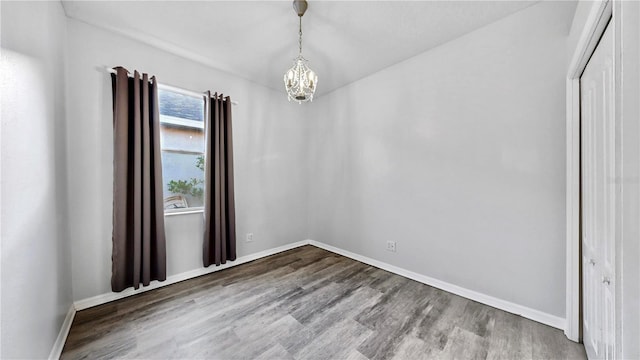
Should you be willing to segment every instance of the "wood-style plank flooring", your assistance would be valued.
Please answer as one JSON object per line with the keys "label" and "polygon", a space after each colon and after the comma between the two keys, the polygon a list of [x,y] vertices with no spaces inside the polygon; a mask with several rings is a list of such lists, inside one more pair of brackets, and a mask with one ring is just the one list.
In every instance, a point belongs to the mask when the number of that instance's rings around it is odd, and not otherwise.
{"label": "wood-style plank flooring", "polygon": [[312,246],[304,246],[252,262],[78,312],[75,318],[62,354],[63,359],[129,358],[160,359],[174,358],[257,359],[455,359],[586,359],[583,346],[567,340],[561,331],[491,307],[469,300]]}

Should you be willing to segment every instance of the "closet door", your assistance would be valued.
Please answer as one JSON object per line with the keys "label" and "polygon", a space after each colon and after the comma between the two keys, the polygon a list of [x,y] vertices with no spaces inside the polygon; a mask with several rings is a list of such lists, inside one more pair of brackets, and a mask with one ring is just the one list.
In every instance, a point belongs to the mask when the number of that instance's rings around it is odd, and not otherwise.
{"label": "closet door", "polygon": [[583,340],[589,359],[610,359],[614,358],[615,322],[615,276],[615,169],[614,86],[614,47],[612,26],[608,26],[586,67],[580,80],[581,94],[581,152],[582,238],[583,326]]}

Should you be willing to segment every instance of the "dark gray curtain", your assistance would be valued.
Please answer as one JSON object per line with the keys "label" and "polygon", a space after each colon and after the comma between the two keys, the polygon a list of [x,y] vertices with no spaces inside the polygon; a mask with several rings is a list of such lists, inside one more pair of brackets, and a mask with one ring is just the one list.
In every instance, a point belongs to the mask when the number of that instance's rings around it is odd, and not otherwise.
{"label": "dark gray curtain", "polygon": [[164,219],[161,157],[157,86],[155,78],[135,71],[132,79],[125,68],[118,67],[112,76],[114,143],[114,182],[112,252],[112,274],[111,283],[113,291],[119,292],[129,287],[139,288],[141,282],[145,286],[153,280],[166,280],[166,253]]}
{"label": "dark gray curtain", "polygon": [[219,265],[236,259],[235,207],[234,202],[233,153],[232,133],[231,98],[207,92],[205,103],[205,187],[204,226],[203,260],[205,268],[214,263]]}

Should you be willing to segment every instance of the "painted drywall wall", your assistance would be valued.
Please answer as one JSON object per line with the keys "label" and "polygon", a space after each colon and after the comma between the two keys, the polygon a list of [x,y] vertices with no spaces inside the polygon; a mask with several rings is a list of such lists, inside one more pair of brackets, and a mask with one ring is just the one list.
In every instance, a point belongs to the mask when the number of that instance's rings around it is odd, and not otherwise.
{"label": "painted drywall wall", "polygon": [[[238,257],[307,238],[307,203],[308,185],[306,169],[306,127],[299,117],[300,105],[287,102],[283,94],[226,73],[202,65],[117,34],[70,19],[68,23],[67,99],[69,124],[68,137],[70,231],[72,246],[74,299],[79,300],[110,292],[112,211],[112,102],[110,78],[103,67],[118,65],[156,75],[159,82],[195,91],[211,90],[225,93],[241,103],[233,108],[234,153]],[[168,276],[202,267],[202,214],[166,216]],[[245,233],[254,233],[253,242],[245,243]]]}
{"label": "painted drywall wall", "polygon": [[621,179],[617,179],[621,187],[621,222],[619,236],[621,243],[616,261],[620,261],[621,271],[617,291],[621,301],[620,313],[622,349],[620,359],[640,359],[640,166],[640,105],[638,101],[640,97],[640,31],[640,2],[615,2],[614,16],[620,16],[618,24],[619,36],[618,42],[621,46],[620,63],[622,71],[620,87],[621,100],[619,114],[621,122],[618,129],[623,129],[620,136]]}
{"label": "painted drywall wall", "polygon": [[72,301],[70,254],[67,231],[66,161],[65,146],[64,62],[66,19],[60,2],[1,2],[2,66],[0,73],[1,85],[1,170],[2,174],[1,243],[1,285],[2,289],[1,304],[1,358],[48,358]]}
{"label": "painted drywall wall", "polygon": [[[309,116],[313,118],[310,133],[310,238],[456,285],[563,318],[565,307],[565,85],[566,43],[575,3],[550,2],[538,4],[422,54],[393,66],[320,98],[309,107]],[[385,251],[387,241],[397,241],[397,253]]]}

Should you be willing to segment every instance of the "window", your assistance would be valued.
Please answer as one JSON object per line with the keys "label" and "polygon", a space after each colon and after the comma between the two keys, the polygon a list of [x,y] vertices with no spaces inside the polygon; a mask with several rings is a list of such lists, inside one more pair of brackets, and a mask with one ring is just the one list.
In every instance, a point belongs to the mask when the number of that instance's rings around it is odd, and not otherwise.
{"label": "window", "polygon": [[166,212],[180,212],[187,208],[191,210],[203,207],[204,176],[204,103],[203,98],[190,96],[164,89],[158,89],[162,156],[164,207]]}

